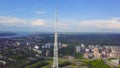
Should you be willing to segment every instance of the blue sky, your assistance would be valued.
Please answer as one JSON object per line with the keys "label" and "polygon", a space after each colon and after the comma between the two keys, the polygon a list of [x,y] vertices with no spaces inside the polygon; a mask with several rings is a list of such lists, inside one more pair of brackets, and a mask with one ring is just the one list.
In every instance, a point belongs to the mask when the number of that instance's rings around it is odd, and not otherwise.
{"label": "blue sky", "polygon": [[120,6],[120,0],[0,0],[0,31],[23,31],[42,32],[53,32],[54,30],[55,16],[55,12],[56,4],[58,5],[59,9],[59,14],[58,31],[63,32],[120,32]]}

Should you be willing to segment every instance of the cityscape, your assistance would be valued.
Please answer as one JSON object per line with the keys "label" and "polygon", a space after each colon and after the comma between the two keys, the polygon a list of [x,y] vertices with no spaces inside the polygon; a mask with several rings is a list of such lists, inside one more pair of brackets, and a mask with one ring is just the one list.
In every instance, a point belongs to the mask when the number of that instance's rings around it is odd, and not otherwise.
{"label": "cityscape", "polygon": [[[58,59],[60,63],[59,62],[59,67],[62,68],[90,68],[90,66],[98,66],[102,64],[103,66],[102,68],[106,67],[107,68],[119,68],[120,61],[119,63],[120,55],[120,49],[119,45],[120,45],[119,39],[120,35],[118,34],[113,34],[109,33],[105,34],[101,33],[63,33],[59,33],[58,36],[59,40],[58,45],[58,54],[59,58]],[[53,60],[54,51],[53,53],[54,43],[54,33],[31,33],[31,34],[24,36],[14,36],[8,37],[3,38],[3,35],[0,39],[0,63],[1,61],[0,67],[5,68],[44,68],[52,68]],[[6,35],[15,35],[15,33],[6,33]],[[92,64],[92,62],[97,64],[96,65]],[[98,68],[100,67],[95,67]],[[3,34],[2,32],[1,34]],[[87,41],[89,42],[86,42]]]}
{"label": "cityscape", "polygon": [[10,0],[12,1],[6,0],[1,0],[0,3],[0,68],[120,68],[120,17],[119,13],[120,9],[120,1],[118,0],[115,1],[109,0],[109,2],[106,0],[73,0],[50,0],[52,1],[46,0]]}

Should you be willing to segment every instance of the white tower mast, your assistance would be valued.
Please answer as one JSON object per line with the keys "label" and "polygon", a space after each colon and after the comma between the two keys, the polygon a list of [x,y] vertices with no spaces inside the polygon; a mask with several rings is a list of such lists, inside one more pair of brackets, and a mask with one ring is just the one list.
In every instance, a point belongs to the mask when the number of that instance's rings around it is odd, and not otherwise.
{"label": "white tower mast", "polygon": [[55,22],[55,28],[54,41],[54,55],[53,68],[59,68],[58,65],[58,36],[57,29],[58,17],[58,8],[56,8],[55,15],[55,19],[56,17]]}

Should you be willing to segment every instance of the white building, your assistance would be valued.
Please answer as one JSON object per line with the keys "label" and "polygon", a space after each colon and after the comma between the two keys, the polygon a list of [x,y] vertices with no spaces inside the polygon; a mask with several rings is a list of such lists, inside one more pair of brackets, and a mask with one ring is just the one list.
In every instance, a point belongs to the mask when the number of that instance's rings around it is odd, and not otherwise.
{"label": "white building", "polygon": [[120,49],[114,48],[111,49],[110,57],[115,58],[120,58]]}
{"label": "white building", "polygon": [[79,53],[81,49],[81,47],[80,46],[76,46],[76,52]]}
{"label": "white building", "polygon": [[116,66],[120,65],[120,60],[118,59],[113,59],[112,58],[111,63]]}
{"label": "white building", "polygon": [[35,45],[34,47],[35,49],[39,49],[39,46]]}

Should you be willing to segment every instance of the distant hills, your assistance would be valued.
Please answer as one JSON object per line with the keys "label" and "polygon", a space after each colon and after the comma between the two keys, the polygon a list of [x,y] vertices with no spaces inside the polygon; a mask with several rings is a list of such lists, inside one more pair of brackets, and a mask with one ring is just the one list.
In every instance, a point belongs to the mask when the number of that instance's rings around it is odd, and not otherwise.
{"label": "distant hills", "polygon": [[17,34],[18,33],[8,32],[0,32],[0,36],[16,36]]}

